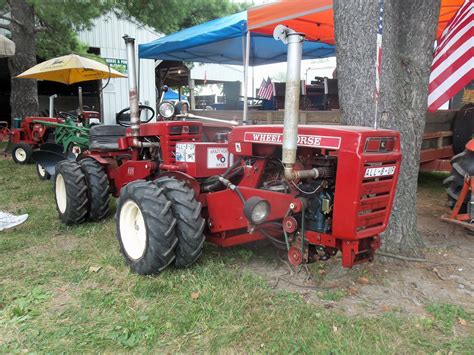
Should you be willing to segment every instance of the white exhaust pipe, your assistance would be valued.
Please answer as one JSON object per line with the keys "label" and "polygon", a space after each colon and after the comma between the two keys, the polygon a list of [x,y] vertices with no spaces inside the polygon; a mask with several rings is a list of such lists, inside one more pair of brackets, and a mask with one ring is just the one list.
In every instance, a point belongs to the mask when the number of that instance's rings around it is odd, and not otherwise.
{"label": "white exhaust pipe", "polygon": [[285,179],[292,180],[312,177],[317,178],[320,174],[317,169],[301,171],[295,171],[294,169],[296,158],[298,131],[299,112],[300,94],[301,66],[304,35],[282,25],[278,25],[275,29],[273,35],[276,40],[280,40],[284,43],[288,45],[287,60],[287,73],[285,97],[284,125],[283,132],[282,160],[284,167]]}
{"label": "white exhaust pipe", "polygon": [[142,143],[138,139],[140,131],[140,118],[138,96],[137,81],[136,76],[135,53],[135,39],[124,34],[123,38],[125,42],[126,46],[127,61],[128,71],[129,95],[130,115],[130,120],[131,134],[133,138],[133,147],[143,147]]}

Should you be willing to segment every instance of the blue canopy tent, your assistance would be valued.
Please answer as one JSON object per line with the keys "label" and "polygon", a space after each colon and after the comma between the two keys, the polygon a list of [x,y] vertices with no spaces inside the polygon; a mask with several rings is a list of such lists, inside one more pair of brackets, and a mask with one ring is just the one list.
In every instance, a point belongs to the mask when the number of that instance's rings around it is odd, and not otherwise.
{"label": "blue canopy tent", "polygon": [[[252,66],[282,62],[286,61],[287,46],[280,41],[276,41],[273,37],[248,31],[247,11],[238,13],[191,27],[148,43],[139,45],[139,58],[209,63],[244,65],[244,106],[243,119],[245,123],[247,116],[247,109],[248,67]],[[320,42],[312,41],[305,41],[303,47],[303,59],[327,58],[335,55],[335,46]]]}
{"label": "blue canopy tent", "polygon": [[[179,96],[178,92],[175,91],[171,89],[167,89],[169,90],[164,94],[164,100],[179,100]],[[183,95],[181,95],[181,100],[187,100],[187,97]]]}
{"label": "blue canopy tent", "polygon": [[[149,43],[139,44],[139,57],[146,59],[174,60],[194,62],[243,65],[245,49],[245,37],[247,33],[247,12],[245,11],[201,24],[158,39]],[[286,61],[287,46],[280,41],[276,41],[273,37],[250,32],[250,38],[249,65],[253,66]],[[325,58],[335,56],[335,46],[319,42],[305,41],[303,51],[303,59]]]}

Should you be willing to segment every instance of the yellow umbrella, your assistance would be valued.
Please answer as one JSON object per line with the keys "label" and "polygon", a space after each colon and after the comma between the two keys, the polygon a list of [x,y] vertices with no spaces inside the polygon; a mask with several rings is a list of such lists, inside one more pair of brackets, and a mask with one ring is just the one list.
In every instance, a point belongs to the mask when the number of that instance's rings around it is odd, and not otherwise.
{"label": "yellow umbrella", "polygon": [[17,78],[24,78],[44,80],[54,81],[66,84],[70,84],[85,81],[114,78],[123,78],[127,76],[115,70],[110,68],[106,65],[91,59],[85,58],[75,54],[71,54],[69,55],[63,56],[51,59],[47,61],[40,63],[17,76]]}

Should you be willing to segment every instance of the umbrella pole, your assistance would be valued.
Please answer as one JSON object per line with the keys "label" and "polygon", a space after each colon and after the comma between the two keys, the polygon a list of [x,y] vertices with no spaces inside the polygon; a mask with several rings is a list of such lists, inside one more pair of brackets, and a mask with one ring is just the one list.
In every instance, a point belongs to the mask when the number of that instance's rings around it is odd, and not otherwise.
{"label": "umbrella pole", "polygon": [[244,72],[244,87],[243,120],[243,125],[247,124],[248,108],[248,70],[249,66],[250,48],[250,31],[247,31],[245,45],[245,51]]}
{"label": "umbrella pole", "polygon": [[56,94],[49,96],[49,117],[52,118],[54,117],[54,100],[58,97],[57,94]]}
{"label": "umbrella pole", "polygon": [[78,87],[78,91],[79,107],[79,114],[82,115],[84,111],[83,110],[83,100],[82,87]]}

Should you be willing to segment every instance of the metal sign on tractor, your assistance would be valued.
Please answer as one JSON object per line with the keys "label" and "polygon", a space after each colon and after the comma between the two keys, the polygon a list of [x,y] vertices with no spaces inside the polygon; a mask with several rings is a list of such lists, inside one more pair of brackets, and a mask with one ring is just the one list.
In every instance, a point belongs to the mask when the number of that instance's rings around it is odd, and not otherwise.
{"label": "metal sign on tractor", "polygon": [[135,71],[134,39],[125,36],[130,90],[130,127],[104,125],[93,127],[90,132],[90,149],[78,156],[78,161],[62,161],[56,166],[55,198],[60,220],[69,224],[100,220],[106,216],[109,208],[109,192],[118,197],[116,219],[117,236],[121,251],[131,269],[140,274],[158,273],[170,265],[186,268],[200,257],[205,240],[224,248],[266,239],[287,252],[289,261],[294,265],[328,259],[340,251],[344,268],[373,260],[375,251],[380,247],[380,235],[387,227],[399,172],[401,158],[399,132],[363,127],[298,125],[299,89],[302,46],[305,35],[279,25],[277,37],[289,46],[284,125],[225,125],[221,120],[189,120],[197,117],[185,113],[177,114],[173,120],[140,124]]}

